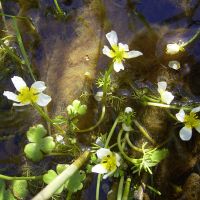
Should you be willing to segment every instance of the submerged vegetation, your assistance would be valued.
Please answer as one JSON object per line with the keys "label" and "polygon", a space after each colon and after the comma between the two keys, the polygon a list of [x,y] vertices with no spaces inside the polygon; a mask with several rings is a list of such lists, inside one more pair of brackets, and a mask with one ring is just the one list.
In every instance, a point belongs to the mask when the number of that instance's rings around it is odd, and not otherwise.
{"label": "submerged vegetation", "polygon": [[[138,82],[137,75],[130,78],[129,74],[131,66],[135,70],[141,66],[142,60],[146,55],[138,45],[132,50],[132,46],[121,43],[116,31],[110,28],[102,37],[107,39],[112,49],[105,45],[100,45],[100,58],[107,57],[106,64],[100,62],[102,71],[96,73],[96,80],[90,79],[91,73],[85,69],[84,80],[85,80],[82,94],[78,94],[76,99],[70,99],[61,111],[55,115],[50,112],[51,106],[57,103],[58,99],[54,99],[49,92],[49,85],[40,79],[40,70],[31,61],[30,44],[25,44],[25,38],[19,24],[23,21],[27,21],[27,17],[7,15],[1,7],[1,21],[4,25],[0,40],[0,80],[7,80],[3,88],[1,101],[15,112],[22,108],[28,111],[31,119],[26,125],[26,133],[23,138],[21,155],[25,161],[20,172],[15,175],[5,175],[2,168],[0,176],[0,200],[29,199],[37,200],[54,199],[78,199],[82,191],[86,191],[90,184],[95,181],[95,200],[101,199],[101,192],[104,181],[110,180],[109,191],[106,195],[113,195],[109,199],[125,200],[134,199],[139,200],[151,198],[162,198],[163,188],[154,181],[160,175],[165,176],[157,171],[166,171],[168,166],[172,167],[170,161],[173,154],[172,141],[180,146],[180,142],[191,142],[193,135],[200,134],[200,120],[199,115],[200,105],[198,101],[188,101],[188,96],[181,96],[177,90],[176,85],[166,76],[156,77],[156,82],[141,78]],[[163,71],[179,74],[182,67],[179,56],[187,51],[188,46],[200,37],[199,29],[189,38],[183,42],[179,40],[166,43],[162,49],[164,57],[172,56],[165,66],[159,61]],[[57,0],[53,0],[56,18],[60,23],[67,23],[70,11],[64,11]],[[151,132],[151,127],[159,121],[162,117],[165,122],[164,128],[169,130]],[[179,195],[178,185],[171,184],[174,189],[175,195]],[[158,115],[151,116],[153,109],[158,109]],[[150,119],[150,126],[145,119],[146,114]],[[90,60],[88,54],[83,62]],[[10,86],[12,81],[16,91]],[[143,109],[151,109],[147,114]],[[173,128],[173,132],[168,128],[169,124]],[[9,140],[9,135],[2,140]],[[12,22],[9,28],[7,21]],[[84,26],[88,27],[86,21]],[[46,94],[42,93],[46,89]]]}

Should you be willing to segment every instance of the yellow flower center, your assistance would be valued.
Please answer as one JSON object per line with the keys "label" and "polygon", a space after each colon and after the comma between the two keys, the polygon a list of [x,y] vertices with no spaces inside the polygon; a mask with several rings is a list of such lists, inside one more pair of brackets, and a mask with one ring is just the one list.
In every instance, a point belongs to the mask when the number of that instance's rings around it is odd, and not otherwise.
{"label": "yellow flower center", "polygon": [[17,97],[19,101],[23,104],[29,103],[33,102],[34,104],[38,99],[38,91],[36,89],[32,88],[29,89],[28,87],[23,87],[25,88],[20,89],[19,93],[20,91],[20,93]]}
{"label": "yellow flower center", "polygon": [[116,162],[116,157],[114,153],[110,154],[104,157],[103,158],[101,162],[104,167],[105,168],[109,171],[113,171],[116,170],[117,160]]}
{"label": "yellow flower center", "polygon": [[126,52],[125,53],[124,49],[120,49],[117,45],[116,45],[112,46],[112,47],[114,51],[111,51],[111,54],[113,58],[114,62],[118,62],[118,63],[122,62],[123,58],[124,59]]}
{"label": "yellow flower center", "polygon": [[197,127],[200,123],[200,122],[197,115],[195,114],[197,113],[192,112],[191,111],[189,115],[185,115],[184,120],[185,126],[188,127]]}

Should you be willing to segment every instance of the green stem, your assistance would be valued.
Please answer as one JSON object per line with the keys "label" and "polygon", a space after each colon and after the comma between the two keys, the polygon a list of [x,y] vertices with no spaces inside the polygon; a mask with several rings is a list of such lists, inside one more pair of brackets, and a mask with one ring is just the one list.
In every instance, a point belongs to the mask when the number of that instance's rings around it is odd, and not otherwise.
{"label": "green stem", "polygon": [[133,119],[133,121],[142,134],[152,143],[155,144],[156,143],[152,137],[150,136],[145,128],[141,126],[139,122],[135,119],[134,121]]}
{"label": "green stem", "polygon": [[50,123],[51,123],[52,127],[53,126],[59,131],[63,134],[66,132],[59,126],[53,123],[53,122],[49,117],[37,104],[33,103],[32,102],[32,106],[39,112],[42,117]]}
{"label": "green stem", "polygon": [[33,196],[32,200],[46,200],[53,196],[54,193],[67,181],[70,177],[74,175],[74,173],[78,171],[84,163],[88,160],[90,152],[89,151],[85,151],[83,154],[70,165],[60,174],[51,182],[41,191],[34,197]]}
{"label": "green stem", "polygon": [[122,175],[120,179],[119,186],[118,187],[117,200],[122,200],[123,189],[124,179],[124,175]]}
{"label": "green stem", "polygon": [[184,48],[189,45],[197,39],[200,35],[200,28],[193,37],[188,41],[182,45],[180,46]]}
{"label": "green stem", "polygon": [[126,181],[124,190],[122,200],[128,200],[129,193],[130,189],[131,182],[131,178],[127,178]]}
{"label": "green stem", "polygon": [[119,117],[117,117],[110,131],[106,140],[105,147],[106,148],[108,148],[109,143],[111,138],[118,123],[119,119]]}
{"label": "green stem", "polygon": [[187,110],[191,110],[191,108],[187,107],[180,107],[175,105],[171,105],[159,103],[151,102],[144,102],[145,105],[158,107],[163,108],[175,109],[178,110],[182,108],[182,109]]}
{"label": "green stem", "polygon": [[66,200],[71,200],[72,192],[70,192],[68,191],[67,195]]}
{"label": "green stem", "polygon": [[46,156],[66,156],[70,154],[66,153],[62,153],[56,152],[52,152],[45,155]]}
{"label": "green stem", "polygon": [[36,81],[36,80],[33,74],[30,62],[29,63],[29,59],[23,44],[22,38],[18,27],[17,24],[16,18],[14,16],[13,19],[13,25],[16,32],[16,35],[17,39],[22,55],[27,66],[30,74],[33,80]]}
{"label": "green stem", "polygon": [[102,175],[100,174],[98,174],[96,188],[96,200],[99,200],[99,193],[100,189],[101,179]]}
{"label": "green stem", "polygon": [[133,163],[133,161],[134,159],[129,157],[124,151],[122,146],[121,143],[121,138],[123,133],[123,129],[121,129],[118,134],[117,141],[118,147],[120,152],[126,160],[132,163]]}
{"label": "green stem", "polygon": [[57,1],[58,0],[54,0],[54,3],[58,12],[60,15],[64,15],[64,13],[60,7]]}
{"label": "green stem", "polygon": [[142,149],[137,147],[138,146],[133,145],[131,141],[130,142],[129,134],[127,134],[126,133],[125,138],[129,146],[136,151],[143,153],[141,152],[143,152]]}
{"label": "green stem", "polygon": [[99,119],[96,124],[92,126],[89,128],[81,130],[77,130],[75,131],[79,133],[84,132],[88,132],[93,130],[101,124],[104,118],[106,110],[105,105],[103,105],[101,115]]}
{"label": "green stem", "polygon": [[20,177],[16,177],[8,176],[0,174],[0,179],[9,180],[7,181],[18,180],[35,180],[42,179],[43,176],[37,176],[23,177],[24,176]]}

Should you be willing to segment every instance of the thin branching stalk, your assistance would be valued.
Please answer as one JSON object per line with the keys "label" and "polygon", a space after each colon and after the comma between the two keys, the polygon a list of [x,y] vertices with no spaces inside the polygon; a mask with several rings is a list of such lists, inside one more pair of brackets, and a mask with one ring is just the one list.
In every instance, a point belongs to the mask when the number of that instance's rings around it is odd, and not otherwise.
{"label": "thin branching stalk", "polygon": [[89,151],[86,151],[76,160],[60,174],[49,184],[32,199],[33,200],[46,200],[50,198],[73,174],[81,168],[83,164],[87,161],[88,158],[90,153]]}
{"label": "thin branching stalk", "polygon": [[136,120],[133,120],[134,123],[140,131],[151,143],[155,144],[156,143],[154,139],[150,136],[145,128],[141,126],[139,122],[135,119]]}
{"label": "thin branching stalk", "polygon": [[188,41],[182,45],[180,46],[184,48],[194,42],[200,35],[200,28],[193,37]]}
{"label": "thin branching stalk", "polygon": [[125,187],[124,188],[122,200],[128,200],[129,193],[130,189],[131,182],[131,178],[128,177],[126,180]]}

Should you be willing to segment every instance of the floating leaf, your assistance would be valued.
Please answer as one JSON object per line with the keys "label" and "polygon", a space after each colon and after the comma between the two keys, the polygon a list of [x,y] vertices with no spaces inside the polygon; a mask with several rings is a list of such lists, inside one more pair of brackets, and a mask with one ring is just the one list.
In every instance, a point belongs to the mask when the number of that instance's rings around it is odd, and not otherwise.
{"label": "floating leaf", "polygon": [[13,183],[13,192],[14,196],[18,198],[19,199],[23,199],[27,196],[28,192],[28,184],[26,180],[15,180]]}
{"label": "floating leaf", "polygon": [[0,180],[0,200],[16,200],[12,194],[10,190],[6,190],[6,186],[4,180]]}
{"label": "floating leaf", "polygon": [[28,131],[27,133],[27,137],[30,143],[25,146],[24,151],[27,157],[28,158],[36,162],[42,159],[43,157],[43,153],[51,153],[55,146],[55,142],[53,141],[53,137],[50,136],[44,137],[47,133],[46,129],[41,125],[39,123],[39,125],[31,127]]}
{"label": "floating leaf", "polygon": [[86,113],[87,107],[86,105],[81,105],[81,102],[78,100],[74,100],[71,106],[70,104],[67,108],[67,111],[70,116],[73,117],[79,115],[84,115]]}
{"label": "floating leaf", "polygon": [[165,158],[168,154],[168,150],[166,149],[160,149],[162,150],[157,150],[152,153],[151,158],[152,161],[155,162],[159,163],[159,162]]}

